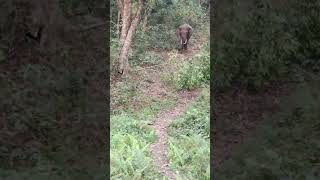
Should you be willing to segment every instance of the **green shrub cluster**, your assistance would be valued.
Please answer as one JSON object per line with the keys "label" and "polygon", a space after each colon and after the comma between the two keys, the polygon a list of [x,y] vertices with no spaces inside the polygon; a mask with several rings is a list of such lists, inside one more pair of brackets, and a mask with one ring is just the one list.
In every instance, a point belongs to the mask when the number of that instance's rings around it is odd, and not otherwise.
{"label": "green shrub cluster", "polygon": [[260,88],[266,83],[281,78],[290,77],[290,75],[293,65],[298,65],[298,67],[316,70],[319,68],[319,37],[318,33],[320,29],[318,13],[320,9],[317,1],[292,1],[282,4],[281,8],[275,6],[275,4],[262,0],[255,0],[250,4],[245,13],[238,13],[239,9],[244,8],[233,2],[233,9],[226,13],[224,18],[224,23],[217,22],[217,34],[220,34],[215,38],[214,47],[216,53],[214,59],[214,77],[215,87],[219,88],[228,87],[234,84],[242,85],[249,88]]}
{"label": "green shrub cluster", "polygon": [[180,90],[185,89],[190,89],[198,87],[202,85],[208,84],[210,80],[210,55],[208,49],[208,48],[203,47],[203,49],[200,53],[189,60],[179,65],[177,74],[176,75],[174,79],[176,87],[176,88]]}
{"label": "green shrub cluster", "polygon": [[154,135],[151,130],[146,121],[140,120],[135,118],[129,114],[122,114],[120,115],[116,115],[111,117],[111,134],[110,150],[111,164],[111,179],[127,179],[131,178],[138,179],[156,179],[160,176],[156,171],[153,166],[152,160],[149,154],[148,146],[152,141],[154,139]]}

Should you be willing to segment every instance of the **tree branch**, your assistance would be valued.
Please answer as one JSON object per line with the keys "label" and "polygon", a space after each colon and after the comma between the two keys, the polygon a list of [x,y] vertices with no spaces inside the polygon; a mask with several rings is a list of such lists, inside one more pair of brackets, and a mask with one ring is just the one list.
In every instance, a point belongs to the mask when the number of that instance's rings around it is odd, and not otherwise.
{"label": "tree branch", "polygon": [[118,10],[119,11],[121,16],[123,17],[123,11],[124,7],[122,1],[123,0],[116,0],[116,2]]}

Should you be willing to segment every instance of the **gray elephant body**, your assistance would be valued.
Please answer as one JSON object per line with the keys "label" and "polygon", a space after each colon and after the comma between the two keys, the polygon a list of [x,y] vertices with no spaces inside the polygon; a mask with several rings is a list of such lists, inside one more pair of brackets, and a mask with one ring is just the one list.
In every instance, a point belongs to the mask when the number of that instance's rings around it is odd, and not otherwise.
{"label": "gray elephant body", "polygon": [[183,50],[187,50],[187,46],[190,38],[192,34],[193,29],[190,25],[186,24],[182,24],[184,25],[179,26],[176,31],[177,36],[180,42],[181,48]]}

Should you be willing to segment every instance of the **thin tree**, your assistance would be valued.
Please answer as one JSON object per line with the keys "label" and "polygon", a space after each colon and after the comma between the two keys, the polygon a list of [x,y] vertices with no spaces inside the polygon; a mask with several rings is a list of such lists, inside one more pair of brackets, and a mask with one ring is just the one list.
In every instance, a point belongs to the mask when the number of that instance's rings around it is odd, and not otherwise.
{"label": "thin tree", "polygon": [[141,12],[143,7],[143,0],[138,0],[138,7],[136,12],[132,19],[131,15],[131,0],[117,0],[117,6],[118,10],[120,13],[122,25],[121,30],[119,42],[119,54],[118,59],[119,67],[118,72],[123,75],[126,75],[128,72],[128,54],[132,41],[133,35],[136,29],[136,28],[140,21]]}
{"label": "thin tree", "polygon": [[155,0],[149,0],[147,4],[145,4],[145,8],[143,9],[145,9],[144,13],[144,17],[142,25],[142,34],[144,35],[147,29],[147,27],[148,21],[151,15],[152,10],[155,8],[156,2]]}

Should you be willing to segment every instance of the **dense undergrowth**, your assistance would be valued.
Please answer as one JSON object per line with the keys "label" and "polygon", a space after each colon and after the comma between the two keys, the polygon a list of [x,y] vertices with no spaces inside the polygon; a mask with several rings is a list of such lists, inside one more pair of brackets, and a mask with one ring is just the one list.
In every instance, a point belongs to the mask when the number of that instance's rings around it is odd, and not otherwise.
{"label": "dense undergrowth", "polygon": [[231,158],[224,163],[221,167],[217,169],[217,179],[228,180],[275,179],[290,179],[294,180],[305,179],[315,180],[320,178],[319,170],[320,172],[319,162],[320,152],[319,109],[320,105],[319,82],[312,81],[312,83],[306,83],[300,86],[291,94],[290,98],[285,100],[282,106],[283,111],[271,116],[267,116],[261,125],[257,129],[248,142],[240,146]]}
{"label": "dense undergrowth", "polygon": [[152,119],[156,113],[163,109],[170,108],[175,105],[172,99],[161,100],[146,96],[137,88],[132,88],[137,86],[139,81],[135,80],[135,81],[128,79],[122,83],[118,83],[117,86],[112,88],[113,89],[111,100],[112,107],[117,107],[112,109],[111,114],[110,128],[111,130],[110,135],[111,143],[110,141],[111,173],[111,179],[115,179],[119,178],[124,179],[128,179],[132,178],[137,179],[159,179],[162,177],[156,170],[153,165],[152,159],[151,159],[148,147],[155,139],[154,131],[152,130],[150,126]]}
{"label": "dense undergrowth", "polygon": [[215,28],[214,48],[215,50],[213,71],[215,75],[214,82],[216,88],[227,88],[236,85],[240,85],[252,89],[258,89],[262,87],[267,83],[281,79],[286,80],[295,75],[300,68],[310,71],[318,72],[319,68],[319,43],[320,41],[318,33],[320,28],[318,14],[320,7],[318,1],[316,0],[306,2],[302,1],[284,1],[280,3],[263,0],[253,0],[246,3],[240,3],[234,2],[228,5],[224,4],[224,8],[220,8],[219,15],[215,23]]}
{"label": "dense undergrowth", "polygon": [[207,87],[202,90],[202,91],[198,98],[191,104],[190,104],[185,113],[176,119],[170,126],[168,131],[169,135],[168,143],[169,145],[169,151],[168,155],[170,163],[170,166],[174,169],[179,171],[182,179],[188,178],[189,179],[197,179],[210,180],[210,143],[209,134],[210,130],[209,111],[209,88]]}
{"label": "dense undergrowth", "polygon": [[[91,179],[105,179],[105,170],[107,165],[105,161],[105,132],[106,128],[105,121],[99,121],[105,118],[105,100],[97,97],[105,97],[106,92],[100,85],[105,75],[105,63],[97,60],[105,57],[107,50],[100,50],[100,45],[95,43],[95,37],[87,37],[92,31],[82,32],[72,32],[72,36],[61,38],[61,29],[55,33],[60,35],[48,38],[53,42],[64,44],[58,47],[49,48],[45,46],[41,50],[28,41],[21,41],[19,45],[24,45],[25,49],[16,50],[11,43],[16,38],[22,38],[17,34],[13,34],[15,28],[19,27],[9,14],[15,13],[20,10],[28,11],[34,1],[25,1],[15,4],[10,1],[1,4],[1,13],[5,9],[9,13],[1,16],[1,21],[5,19],[10,22],[10,26],[1,23],[1,50],[6,58],[1,60],[0,65],[1,70],[0,75],[0,107],[1,111],[0,132],[0,179],[21,179],[32,180],[55,179],[76,179],[80,180]],[[51,1],[48,4],[58,8],[51,11],[50,17],[57,15],[59,5]],[[73,5],[76,9],[85,8],[82,3],[89,2],[85,0]],[[26,16],[24,20],[27,25],[31,24],[30,17]],[[49,26],[56,29],[57,24],[53,21]],[[65,27],[69,27],[69,21],[61,22]],[[86,19],[78,18],[83,23],[88,23]],[[99,49],[98,54],[92,47]],[[12,57],[10,53],[18,55]],[[83,13],[88,13],[86,8]],[[62,3],[71,2],[67,0]],[[100,19],[89,15],[92,18]],[[64,29],[66,33],[71,33]],[[7,49],[8,47],[14,50]]]}
{"label": "dense undergrowth", "polygon": [[232,87],[243,87],[249,90],[258,90],[265,87],[269,83],[281,83],[284,87],[288,81],[295,84],[290,84],[289,98],[282,97],[281,109],[275,114],[267,114],[255,131],[245,143],[238,146],[229,159],[223,162],[216,170],[216,178],[224,180],[287,179],[297,180],[302,179],[319,179],[319,121],[319,83],[318,78],[320,57],[319,52],[320,39],[319,12],[319,1],[315,0],[307,1],[281,1],[253,0],[245,3],[235,2],[227,2],[220,8],[214,44],[215,52],[213,71],[214,75],[214,85],[217,90],[225,90]]}
{"label": "dense undergrowth", "polygon": [[[99,126],[101,122],[93,121],[91,112],[101,115],[102,109],[98,109],[92,110],[90,102],[96,97],[91,95],[100,92],[96,89],[88,89],[89,84],[87,84],[97,77],[93,74],[89,79],[85,74],[93,68],[99,72],[99,68],[94,65],[84,66],[79,64],[77,70],[71,70],[63,65],[54,70],[45,65],[31,64],[20,68],[17,72],[0,72],[1,96],[1,100],[0,107],[6,115],[1,123],[3,140],[0,147],[1,166],[0,167],[0,179],[16,179],[13,177],[28,179],[44,179],[50,175],[55,179],[82,179],[103,177],[105,173],[96,162],[87,161],[87,163],[82,163],[86,158],[94,159],[105,154],[96,150],[102,149],[104,143],[98,139],[103,139],[104,130]],[[49,175],[47,169],[51,169]],[[73,64],[70,60],[68,64]],[[90,152],[94,152],[92,156]],[[70,166],[71,161],[73,165]]]}
{"label": "dense undergrowth", "polygon": [[199,87],[205,84],[209,84],[210,80],[210,59],[209,48],[207,44],[204,44],[201,48],[201,52],[190,59],[178,65],[178,68],[177,73],[173,78],[174,83],[176,88],[179,90],[187,89],[187,90]]}

